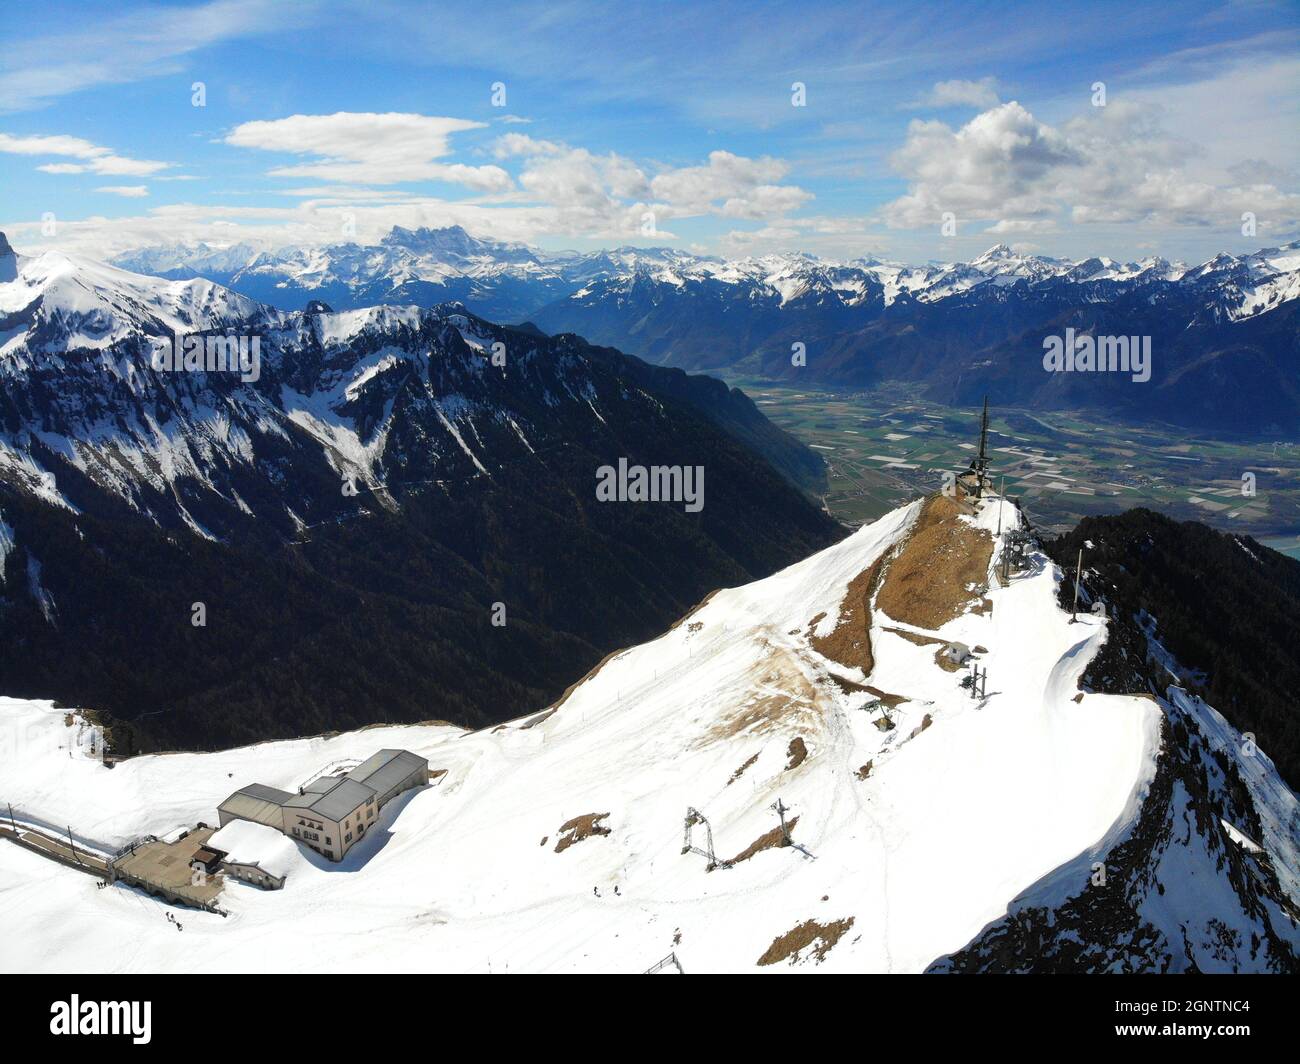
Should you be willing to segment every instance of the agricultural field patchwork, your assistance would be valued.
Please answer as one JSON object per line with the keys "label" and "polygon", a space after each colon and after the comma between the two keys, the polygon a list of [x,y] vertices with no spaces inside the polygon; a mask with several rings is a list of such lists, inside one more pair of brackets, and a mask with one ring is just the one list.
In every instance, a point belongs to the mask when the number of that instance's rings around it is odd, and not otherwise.
{"label": "agricultural field patchwork", "polygon": [[[990,471],[1023,506],[1037,526],[1049,532],[1064,531],[1087,515],[1110,514],[1145,505],[1180,520],[1197,520],[1221,530],[1249,534],[1292,556],[1300,556],[1300,440],[1242,441],[1189,436],[1185,430],[1153,424],[1131,425],[1075,411],[1034,412],[990,406]],[[963,471],[977,450],[980,411],[929,403],[903,387],[844,393],[783,387],[755,381],[735,380],[770,419],[824,455],[830,469],[826,506],[837,518],[855,525],[871,521],[921,492],[941,488],[945,473]]]}

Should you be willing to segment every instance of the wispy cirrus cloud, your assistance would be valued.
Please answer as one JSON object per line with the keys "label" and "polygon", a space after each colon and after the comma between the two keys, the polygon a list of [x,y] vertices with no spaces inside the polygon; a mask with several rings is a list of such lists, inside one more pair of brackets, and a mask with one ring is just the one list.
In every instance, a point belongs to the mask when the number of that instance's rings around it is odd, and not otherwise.
{"label": "wispy cirrus cloud", "polygon": [[149,176],[174,165],[167,162],[135,159],[117,154],[112,150],[79,137],[59,135],[14,136],[0,132],[0,153],[41,157],[58,157],[78,159],[75,163],[65,162],[40,164],[35,169],[48,174],[91,174],[122,176]]}
{"label": "wispy cirrus cloud", "polygon": [[256,0],[213,0],[209,3],[186,7],[151,5],[122,10],[119,14],[94,20],[76,19],[86,29],[60,30],[23,38],[9,34],[0,62],[0,112],[29,110],[46,106],[64,96],[99,86],[125,83],[172,74],[182,69],[184,58],[215,44],[266,32],[312,18],[315,4],[275,5]]}

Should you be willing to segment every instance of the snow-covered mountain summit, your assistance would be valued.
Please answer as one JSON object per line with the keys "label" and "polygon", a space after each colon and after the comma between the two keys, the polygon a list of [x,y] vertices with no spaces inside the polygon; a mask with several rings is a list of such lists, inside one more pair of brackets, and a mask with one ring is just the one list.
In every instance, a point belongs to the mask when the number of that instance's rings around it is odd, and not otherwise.
{"label": "snow-covered mountain summit", "polygon": [[[1004,583],[993,531],[1019,522],[1018,511],[991,497],[973,507],[939,496],[904,507],[832,547],[762,581],[717,592],[658,639],[611,655],[555,704],[479,733],[436,725],[379,729],[201,754],[135,758],[109,771],[85,756],[85,734],[49,705],[0,700],[0,717],[27,739],[0,764],[20,813],[72,829],[85,844],[109,849],[145,832],[169,836],[204,819],[231,790],[252,780],[292,790],[328,766],[364,758],[380,747],[408,747],[428,759],[437,784],[392,804],[377,829],[334,866],[303,850],[281,893],[229,883],[221,900],[231,918],[191,913],[181,942],[154,905],[121,888],[97,892],[87,876],[51,870],[42,858],[0,842],[0,866],[10,887],[0,898],[6,954],[19,969],[320,970],[646,971],[671,954],[685,972],[762,970],[905,971],[981,966],[1008,924],[1035,928],[1037,950],[998,963],[1098,971],[1295,971],[1300,943],[1296,797],[1211,708],[1172,689],[1145,696],[1105,694],[1079,682],[1118,619],[1085,612],[1074,625],[1057,603],[1062,573],[1040,553]],[[957,660],[968,652],[988,676],[974,698]]]}
{"label": "snow-covered mountain summit", "polygon": [[141,249],[118,256],[115,263],[141,272],[191,276],[200,273],[279,306],[296,307],[315,292],[344,305],[358,305],[380,294],[424,283],[444,290],[441,298],[462,298],[486,317],[510,318],[495,312],[501,299],[525,316],[558,299],[591,300],[595,281],[614,291],[646,279],[679,288],[685,284],[711,282],[744,288],[751,300],[775,295],[781,305],[811,288],[840,292],[843,305],[860,304],[867,289],[880,288],[886,306],[902,293],[924,302],[938,302],[982,285],[1112,283],[1113,287],[1156,281],[1197,283],[1237,271],[1251,282],[1237,309],[1276,304],[1265,295],[1253,296],[1254,287],[1267,286],[1274,293],[1300,270],[1300,243],[1241,256],[1223,254],[1195,268],[1155,258],[1125,263],[1101,256],[1074,261],[1018,252],[1001,242],[971,260],[913,265],[864,257],[841,263],[798,252],[732,259],[696,255],[670,247],[620,248],[585,253],[555,252],[475,237],[461,227],[406,229],[398,226],[372,246],[350,243],[259,252],[243,244],[224,249],[206,245]]}
{"label": "snow-covered mountain summit", "polygon": [[102,349],[131,336],[147,333],[157,335],[197,332],[272,321],[278,316],[242,295],[200,277],[182,281],[167,281],[53,250],[36,256],[16,255],[0,233],[0,359],[22,347],[45,352],[75,348]]}

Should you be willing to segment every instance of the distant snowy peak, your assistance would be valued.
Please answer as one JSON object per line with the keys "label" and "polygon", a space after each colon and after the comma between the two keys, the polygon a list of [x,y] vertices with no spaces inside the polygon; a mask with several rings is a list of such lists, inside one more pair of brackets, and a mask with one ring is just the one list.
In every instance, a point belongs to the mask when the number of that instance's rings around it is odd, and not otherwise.
{"label": "distant snowy peak", "polygon": [[1137,285],[1165,282],[1228,287],[1215,301],[1221,312],[1232,318],[1258,313],[1293,298],[1294,285],[1278,278],[1300,272],[1300,243],[1240,256],[1221,254],[1195,268],[1156,257],[1126,263],[1100,255],[1072,261],[1021,252],[1002,242],[970,260],[912,265],[867,257],[840,263],[797,252],[732,259],[698,255],[670,247],[621,247],[590,252],[553,252],[474,236],[460,226],[409,229],[398,226],[373,245],[350,243],[259,252],[244,243],[225,247],[205,244],[134,250],[114,261],[128,269],[175,278],[204,276],[277,306],[296,307],[316,296],[353,306],[384,302],[421,302],[463,299],[496,320],[521,320],[557,300],[589,301],[656,286],[679,290],[728,284],[745,292],[745,298],[784,307],[815,302],[854,307],[880,298],[885,307],[902,297],[933,304],[987,285],[989,292],[1009,285],[1104,285],[1088,296],[1092,301]]}
{"label": "distant snowy peak", "polygon": [[232,273],[253,264],[262,253],[250,244],[219,245],[198,243],[194,244],[176,244],[136,250],[117,257],[113,264],[135,272],[153,275],[163,275],[173,272],[187,272],[195,276],[205,272]]}
{"label": "distant snowy peak", "polygon": [[163,280],[59,252],[46,252],[37,256],[20,256],[10,253],[0,257],[0,318],[7,326],[0,357],[22,345],[44,351],[60,351],[76,348],[102,349],[131,336],[188,333],[267,320],[269,308],[204,278],[176,281]]}
{"label": "distant snowy peak", "polygon": [[446,262],[491,259],[501,263],[538,262],[537,255],[526,245],[519,243],[508,243],[475,238],[459,225],[440,229],[422,228],[412,230],[396,225],[381,241],[381,246],[404,249],[417,255],[430,256]]}
{"label": "distant snowy peak", "polygon": [[1015,252],[1007,244],[998,244],[971,261],[970,265],[981,272],[994,276],[1010,275],[1034,279],[1059,274],[1071,265],[1060,260],[1031,255],[1022,255]]}
{"label": "distant snowy peak", "polygon": [[803,254],[770,255],[732,260],[696,257],[659,248],[640,256],[629,254],[603,262],[609,272],[596,271],[570,298],[584,301],[602,293],[630,291],[637,284],[660,284],[679,289],[695,284],[726,284],[750,290],[750,299],[772,300],[781,307],[824,297],[845,306],[856,306],[880,295],[886,307],[902,296],[934,304],[984,286],[1109,284],[1104,291],[1117,294],[1133,286],[1159,282],[1203,282],[1209,291],[1231,281],[1225,307],[1230,314],[1257,312],[1250,307],[1273,307],[1294,297],[1294,281],[1300,270],[1300,252],[1295,244],[1242,257],[1223,254],[1194,269],[1156,256],[1128,263],[1101,256],[1075,261],[1020,253],[1000,243],[968,262],[933,263],[917,266],[871,258],[838,263]]}
{"label": "distant snowy peak", "polygon": [[0,232],[0,284],[11,282],[17,277],[17,257],[4,234]]}

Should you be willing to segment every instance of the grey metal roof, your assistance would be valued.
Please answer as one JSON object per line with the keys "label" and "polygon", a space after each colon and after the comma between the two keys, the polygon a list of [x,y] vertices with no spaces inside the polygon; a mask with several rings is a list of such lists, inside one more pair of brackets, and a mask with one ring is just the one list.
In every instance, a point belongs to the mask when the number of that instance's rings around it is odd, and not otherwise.
{"label": "grey metal roof", "polygon": [[376,793],[371,787],[351,779],[339,778],[326,792],[310,792],[293,796],[285,803],[288,808],[306,810],[338,823]]}
{"label": "grey metal roof", "polygon": [[288,792],[260,784],[251,784],[233,793],[218,807],[219,811],[223,811],[235,817],[278,827],[283,823],[282,807],[288,803],[294,796]]}
{"label": "grey metal roof", "polygon": [[279,805],[283,805],[292,797],[292,793],[265,785],[254,783],[241,788],[237,793],[246,794],[261,800],[273,802]]}
{"label": "grey metal roof", "polygon": [[427,770],[428,760],[406,750],[386,749],[380,751],[348,773],[350,780],[363,783],[374,789],[376,793],[384,794],[404,781],[414,772],[422,768]]}

